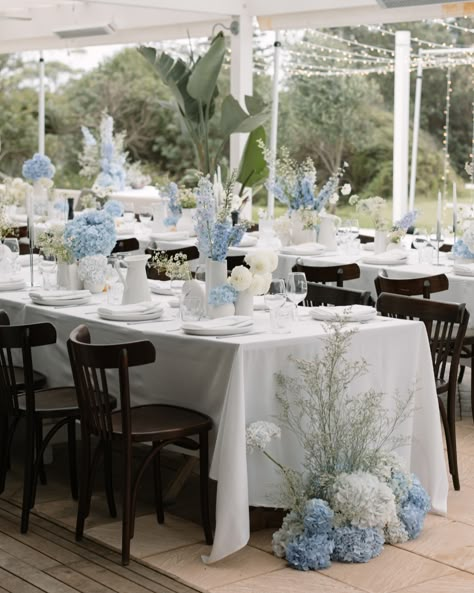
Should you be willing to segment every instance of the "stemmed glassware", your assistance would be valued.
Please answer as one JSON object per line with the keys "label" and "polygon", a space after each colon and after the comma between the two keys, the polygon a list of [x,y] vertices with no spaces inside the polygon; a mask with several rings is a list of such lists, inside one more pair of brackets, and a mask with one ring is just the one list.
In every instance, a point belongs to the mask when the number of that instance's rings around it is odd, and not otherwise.
{"label": "stemmed glassware", "polygon": [[275,279],[271,281],[268,291],[264,296],[264,302],[270,311],[270,318],[273,332],[278,332],[278,321],[277,321],[279,312],[285,304],[287,300],[287,294],[285,282],[283,279]]}
{"label": "stemmed glassware", "polygon": [[418,257],[420,264],[422,261],[422,251],[419,251],[425,248],[429,241],[427,230],[424,228],[416,228],[413,237],[413,245],[418,251]]}
{"label": "stemmed glassware", "polygon": [[20,253],[19,242],[17,238],[5,238],[3,244],[9,248],[12,254],[12,272],[15,273],[19,272],[19,262],[18,258]]}
{"label": "stemmed glassware", "polygon": [[295,306],[296,310],[296,314],[298,317],[298,304],[304,300],[307,294],[307,280],[305,274],[302,272],[293,272],[288,275],[287,286],[287,297]]}

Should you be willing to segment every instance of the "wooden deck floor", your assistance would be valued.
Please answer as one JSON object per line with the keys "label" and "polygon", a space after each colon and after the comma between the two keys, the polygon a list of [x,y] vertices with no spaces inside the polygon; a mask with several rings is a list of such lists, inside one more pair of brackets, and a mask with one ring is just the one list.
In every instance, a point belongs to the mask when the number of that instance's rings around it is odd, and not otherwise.
{"label": "wooden deck floor", "polygon": [[20,512],[17,506],[4,500],[0,500],[0,593],[166,593],[196,593],[194,590],[136,562],[132,561],[127,568],[121,567],[119,554],[89,541],[85,545],[75,542],[73,534],[64,528],[56,525],[33,514],[30,520],[30,530],[26,536],[19,533],[18,525]]}

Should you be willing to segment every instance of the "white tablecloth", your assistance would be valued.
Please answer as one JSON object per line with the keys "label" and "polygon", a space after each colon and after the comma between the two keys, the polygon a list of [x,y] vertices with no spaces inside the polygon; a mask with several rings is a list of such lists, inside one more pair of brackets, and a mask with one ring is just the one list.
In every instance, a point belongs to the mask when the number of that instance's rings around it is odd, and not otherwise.
{"label": "white tablecloth", "polygon": [[[215,424],[212,441],[211,477],[218,481],[215,538],[209,561],[216,561],[242,548],[249,539],[249,505],[274,506],[274,493],[278,490],[279,476],[262,454],[246,455],[245,428],[249,422],[264,419],[273,420],[278,413],[275,372],[291,373],[293,368],[288,359],[290,354],[298,358],[310,359],[322,351],[325,334],[322,324],[306,318],[296,324],[291,333],[279,335],[269,333],[268,313],[255,313],[256,328],[265,333],[224,339],[191,337],[174,330],[180,326],[177,320],[136,325],[100,320],[94,312],[97,304],[90,304],[75,308],[56,308],[31,305],[26,292],[0,293],[0,308],[6,309],[13,323],[51,321],[57,328],[58,344],[34,352],[34,366],[48,375],[51,386],[70,383],[71,377],[65,343],[70,331],[80,323],[86,323],[90,328],[93,342],[107,343],[127,340],[150,339],[157,349],[157,363],[131,371],[133,404],[160,402],[187,406],[211,415]],[[403,398],[416,385],[414,414],[401,429],[410,442],[398,452],[419,477],[432,498],[433,510],[442,513],[446,512],[448,486],[438,408],[426,333],[422,323],[379,319],[363,325],[353,338],[349,356],[353,358],[365,357],[370,366],[370,373],[354,382],[350,389],[352,395],[371,388],[385,392],[385,407],[393,409],[397,393]],[[283,434],[282,440],[272,444],[272,451],[281,461],[298,467],[302,459],[302,453],[291,435]],[[96,302],[105,297],[93,296]]]}

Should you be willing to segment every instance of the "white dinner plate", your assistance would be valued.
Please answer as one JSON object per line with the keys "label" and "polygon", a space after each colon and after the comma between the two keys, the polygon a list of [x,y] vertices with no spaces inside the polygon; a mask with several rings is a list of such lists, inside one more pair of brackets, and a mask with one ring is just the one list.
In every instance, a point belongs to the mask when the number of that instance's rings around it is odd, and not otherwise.
{"label": "white dinner plate", "polygon": [[78,306],[86,304],[90,301],[91,296],[86,296],[77,298],[65,299],[64,298],[60,299],[52,297],[50,298],[43,298],[41,299],[35,298],[30,295],[30,297],[33,303],[38,305],[47,306],[63,307],[70,306]]}
{"label": "white dinner plate", "polygon": [[130,313],[125,312],[121,314],[117,313],[111,314],[107,314],[100,310],[100,307],[98,310],[98,314],[100,318],[111,321],[142,321],[160,319],[163,315],[163,309],[154,310],[149,313]]}
{"label": "white dinner plate", "polygon": [[377,310],[373,307],[362,305],[351,305],[349,306],[326,306],[314,307],[310,309],[310,316],[314,319],[320,321],[325,321],[329,322],[334,321],[361,322],[373,319],[377,316]]}
{"label": "white dinner plate", "polygon": [[171,232],[155,233],[150,233],[150,239],[156,241],[165,241],[170,242],[181,241],[189,239],[189,232],[187,231],[174,232],[170,231]]}
{"label": "white dinner plate", "polygon": [[305,244],[294,245],[282,247],[279,252],[286,255],[304,256],[319,255],[327,252],[326,248],[324,245],[316,243],[303,243]]}
{"label": "white dinner plate", "polygon": [[[174,294],[171,290],[171,280],[164,281],[156,280],[149,280],[148,283],[150,287],[151,292],[161,295],[170,296],[174,296]],[[185,281],[180,281],[176,280],[176,288],[182,288]]]}
{"label": "white dinner plate", "polygon": [[203,321],[201,322],[182,322],[182,329],[186,334],[200,336],[221,336],[241,334],[245,334],[251,332],[254,326],[252,318],[243,316],[233,316],[233,318],[229,320],[228,325],[222,317],[222,325],[219,325],[220,321],[219,319]]}
{"label": "white dinner plate", "polygon": [[14,291],[23,289],[26,285],[25,279],[21,279],[13,281],[1,282],[0,283],[0,291]]}

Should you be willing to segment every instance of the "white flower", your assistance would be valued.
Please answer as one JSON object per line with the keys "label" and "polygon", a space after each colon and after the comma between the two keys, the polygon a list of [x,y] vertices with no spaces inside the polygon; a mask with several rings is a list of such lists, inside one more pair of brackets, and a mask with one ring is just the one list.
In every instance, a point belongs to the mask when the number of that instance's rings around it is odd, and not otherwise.
{"label": "white flower", "polygon": [[247,448],[250,453],[258,449],[264,451],[272,439],[281,437],[281,431],[279,427],[273,423],[265,421],[256,421],[247,426],[246,433],[246,440]]}
{"label": "white flower", "polygon": [[269,290],[272,277],[271,273],[264,274],[256,274],[252,276],[252,281],[250,286],[248,290],[252,296],[257,296],[266,294]]}
{"label": "white flower", "polygon": [[45,190],[52,188],[54,184],[53,180],[45,177],[43,177],[38,180],[38,182]]}
{"label": "white flower", "polygon": [[338,203],[339,199],[339,197],[337,193],[335,193],[330,197],[329,202],[329,204],[334,205],[335,205]]}
{"label": "white flower", "polygon": [[273,251],[267,250],[261,250],[247,254],[244,261],[249,265],[252,273],[254,274],[265,274],[273,272],[276,268],[278,264],[278,256]]}
{"label": "white flower", "polygon": [[280,237],[289,234],[293,226],[292,221],[289,217],[285,215],[280,217],[275,220],[273,224],[273,228],[276,234]]}
{"label": "white flower", "polygon": [[387,524],[384,530],[385,543],[394,544],[403,543],[408,541],[409,537],[407,532],[402,522],[397,517],[395,520]]}
{"label": "white flower", "polygon": [[304,531],[304,525],[303,521],[299,515],[293,511],[284,516],[281,528],[272,535],[272,546],[275,556],[283,559],[286,555],[286,549],[289,542]]}
{"label": "white flower", "polygon": [[341,189],[341,193],[343,196],[347,196],[351,193],[352,189],[350,184],[348,183],[347,183],[343,185]]}
{"label": "white flower", "polygon": [[251,286],[253,278],[252,274],[248,268],[244,266],[236,266],[232,271],[230,278],[228,279],[228,283],[239,292],[247,289]]}
{"label": "white flower", "polygon": [[375,476],[366,472],[359,471],[351,474],[343,473],[337,476],[332,489],[330,505],[334,512],[338,514],[338,519],[357,527],[366,528],[371,527],[383,529],[387,524],[395,522],[397,517],[395,496],[390,488]]}
{"label": "white flower", "polygon": [[470,223],[464,232],[462,239],[466,245],[468,247],[469,251],[474,252],[474,224]]}

